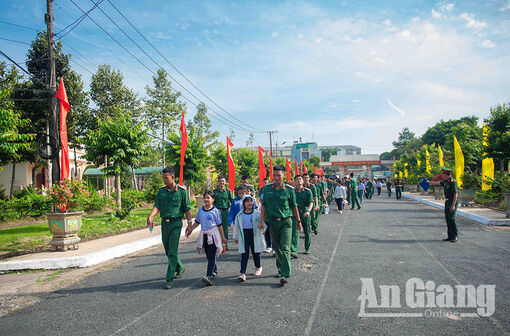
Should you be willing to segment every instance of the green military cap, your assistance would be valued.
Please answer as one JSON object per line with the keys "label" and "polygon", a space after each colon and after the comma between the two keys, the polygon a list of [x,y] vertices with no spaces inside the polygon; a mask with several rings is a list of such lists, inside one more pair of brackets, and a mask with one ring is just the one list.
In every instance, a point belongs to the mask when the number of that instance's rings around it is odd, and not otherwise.
{"label": "green military cap", "polygon": [[453,170],[449,168],[445,167],[441,167],[442,172],[451,172],[449,173],[453,172]]}

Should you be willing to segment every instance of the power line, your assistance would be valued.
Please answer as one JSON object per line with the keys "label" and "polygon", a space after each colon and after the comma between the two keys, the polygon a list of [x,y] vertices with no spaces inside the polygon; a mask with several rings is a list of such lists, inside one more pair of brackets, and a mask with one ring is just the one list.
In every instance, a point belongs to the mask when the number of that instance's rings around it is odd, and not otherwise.
{"label": "power line", "polygon": [[256,130],[255,134],[259,132],[262,133],[266,133],[266,131],[259,129],[245,123],[236,117],[225,110],[214,101],[195,85],[180,71],[175,67],[173,63],[169,61],[167,57],[166,57],[146,38],[126,17],[110,0],[107,0],[110,5],[121,15],[138,34],[170,65],[176,71],[189,83],[210,101],[224,112],[233,118],[252,129]]}
{"label": "power line", "polygon": [[[100,7],[98,5],[98,8],[117,28],[137,47],[155,64],[160,68],[164,68],[160,64],[153,59],[137,42],[133,40],[129,34],[128,34]],[[249,130],[242,126],[234,126],[231,121],[226,118],[218,113],[208,106],[207,106],[209,110],[225,120],[225,122],[229,125],[245,131],[252,132]],[[179,86],[200,102],[200,99],[197,97],[190,91],[180,83],[171,75],[169,74],[170,78],[174,80]],[[97,4],[92,0],[90,1],[95,4]],[[196,104],[192,104],[196,106]]]}
{"label": "power line", "polygon": [[0,40],[3,40],[11,42],[20,44],[31,45],[31,43],[21,41],[17,40],[10,39],[6,38],[0,37]]}
{"label": "power line", "polygon": [[[55,35],[56,38],[62,38],[65,36],[77,27],[95,8],[97,8],[100,3],[105,0],[101,0],[96,4],[94,4],[94,6],[86,12],[85,12],[79,17],[74,21],[63,29],[57,33]],[[64,34],[61,34],[71,26],[73,26],[69,31]]]}
{"label": "power line", "polygon": [[47,87],[47,84],[43,82],[34,76],[24,68],[21,66],[11,58],[2,51],[0,49],[0,54],[2,55],[14,64],[24,72],[34,79],[40,83],[45,87]]}
{"label": "power line", "polygon": [[17,24],[4,21],[0,20],[0,24],[1,23],[14,26],[27,29],[36,31],[40,31],[37,29],[33,28]]}

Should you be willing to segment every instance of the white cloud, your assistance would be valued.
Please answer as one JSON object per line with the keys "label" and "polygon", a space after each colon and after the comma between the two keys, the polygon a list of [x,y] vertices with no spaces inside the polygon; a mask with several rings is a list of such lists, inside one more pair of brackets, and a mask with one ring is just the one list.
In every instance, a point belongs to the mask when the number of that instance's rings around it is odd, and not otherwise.
{"label": "white cloud", "polygon": [[271,36],[274,38],[278,38],[279,36],[279,32],[272,32]]}
{"label": "white cloud", "polygon": [[510,1],[508,1],[504,6],[499,9],[499,11],[505,12],[504,11],[510,10]]}
{"label": "white cloud", "polygon": [[490,40],[485,40],[481,42],[480,45],[485,48],[491,48],[495,47],[495,44]]}
{"label": "white cloud", "polygon": [[481,29],[487,27],[487,25],[485,22],[477,20],[474,18],[474,14],[462,13],[460,16],[460,18],[466,21],[466,27],[470,28]]}
{"label": "white cloud", "polygon": [[405,117],[406,116],[406,112],[394,105],[389,98],[386,97],[386,100],[391,107],[396,111],[398,112],[401,118]]}
{"label": "white cloud", "polygon": [[432,17],[436,19],[439,19],[443,17],[443,13],[442,15],[441,13],[436,11],[437,10],[432,9]]}
{"label": "white cloud", "polygon": [[439,10],[443,12],[448,11],[449,11],[453,10],[455,5],[452,3],[443,3],[445,4],[441,4],[438,8]]}
{"label": "white cloud", "polygon": [[387,19],[388,20],[384,20],[382,23],[383,25],[388,26],[392,26],[392,24],[391,20]]}
{"label": "white cloud", "polygon": [[359,78],[362,79],[368,79],[372,77],[370,74],[363,72],[356,72],[354,75]]}

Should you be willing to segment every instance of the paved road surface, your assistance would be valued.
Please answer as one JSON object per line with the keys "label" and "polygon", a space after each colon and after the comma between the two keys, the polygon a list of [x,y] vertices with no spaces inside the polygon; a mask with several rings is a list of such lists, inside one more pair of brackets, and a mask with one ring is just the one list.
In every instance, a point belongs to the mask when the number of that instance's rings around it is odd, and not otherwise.
{"label": "paved road surface", "polygon": [[[334,212],[322,217],[319,235],[313,238],[311,255],[300,254],[299,259],[293,261],[291,284],[281,287],[273,276],[275,272],[274,259],[265,253],[263,259],[263,276],[252,277],[253,265],[250,259],[248,281],[241,284],[236,280],[239,270],[239,257],[235,251],[230,251],[219,260],[219,276],[212,287],[203,287],[200,280],[206,270],[206,257],[195,253],[195,240],[184,240],[180,247],[181,257],[186,268],[185,276],[170,290],[163,290],[166,261],[162,247],[147,255],[133,257],[127,262],[115,268],[92,275],[81,282],[52,294],[33,306],[0,318],[0,335],[275,335],[340,335],[403,334],[407,335],[510,334],[510,233],[492,230],[465,220],[458,220],[460,235],[458,243],[442,242],[446,231],[442,212],[413,202],[374,196],[372,200],[365,201],[362,210],[346,210],[342,216]],[[396,285],[400,287],[400,301],[402,308],[365,308],[366,313],[437,313],[439,308],[424,309],[407,307],[405,297],[406,280],[413,278],[434,281],[435,285],[495,285],[495,313],[490,317],[359,317],[362,285],[360,278],[373,278],[378,304],[381,300],[379,285]],[[450,308],[447,312],[470,313],[476,309]]]}

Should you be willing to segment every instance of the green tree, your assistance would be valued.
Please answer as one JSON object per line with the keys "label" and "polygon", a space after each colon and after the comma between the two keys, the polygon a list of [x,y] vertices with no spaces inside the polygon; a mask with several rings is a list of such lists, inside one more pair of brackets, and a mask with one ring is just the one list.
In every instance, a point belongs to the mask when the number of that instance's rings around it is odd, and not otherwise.
{"label": "green tree", "polygon": [[419,138],[416,138],[415,133],[412,132],[406,127],[399,133],[398,140],[393,142],[393,146],[395,147],[395,150],[391,152],[398,160],[404,153],[412,153],[417,151],[421,148],[422,142]]}
{"label": "green tree", "polygon": [[237,174],[236,180],[240,179],[241,176],[246,175],[252,178],[258,175],[258,156],[256,151],[253,151],[247,148],[239,148],[234,151],[233,156],[234,161],[236,166],[236,176]]}
{"label": "green tree", "polygon": [[[90,132],[85,140],[86,158],[97,166],[101,165],[108,160],[108,164],[104,168],[106,175],[115,175],[117,207],[118,212],[122,211],[121,196],[121,181],[120,177],[123,167],[130,167],[134,173],[133,167],[137,167],[142,158],[146,155],[147,151],[148,136],[143,124],[135,122],[130,117],[114,119],[108,116],[105,121],[98,120],[98,128]],[[114,114],[118,116],[122,115],[122,111],[114,111]]]}
{"label": "green tree", "polygon": [[227,177],[228,175],[228,161],[226,148],[225,144],[219,142],[215,142],[212,147],[210,157],[210,162],[212,166],[215,170],[219,177],[221,175]]}
{"label": "green tree", "polygon": [[219,135],[219,131],[212,131],[211,129],[212,125],[210,120],[207,114],[207,108],[205,104],[201,102],[201,103],[197,105],[197,112],[193,118],[193,119],[189,124],[190,128],[195,127],[196,128],[197,136],[204,138],[204,144],[206,148],[210,149],[212,144],[215,142]]}
{"label": "green tree", "polygon": [[[194,128],[188,129],[188,146],[185,155],[183,177],[184,181],[183,182],[192,188],[197,188],[201,185],[203,185],[206,178],[206,169],[209,165],[210,160],[206,149],[204,146],[204,138],[198,136],[195,126]],[[180,133],[170,133],[168,138],[170,142],[166,144],[166,152],[169,165],[175,167],[176,176],[176,180],[178,180],[180,169],[181,137]]]}
{"label": "green tree", "polygon": [[248,147],[252,150],[253,149],[253,145],[255,141],[255,138],[253,133],[251,133],[250,132],[249,137],[246,142],[246,147]]}
{"label": "green tree", "polygon": [[323,148],[325,149],[321,150],[321,154],[322,160],[327,162],[329,161],[331,156],[334,155],[336,155],[339,149],[332,147],[328,148]]}
{"label": "green tree", "polygon": [[173,90],[169,81],[167,72],[163,69],[158,69],[157,75],[153,76],[153,87],[147,86],[145,88],[148,97],[145,101],[144,117],[149,127],[154,130],[156,134],[161,136],[162,141],[160,145],[162,161],[162,166],[165,166],[165,151],[164,149],[165,133],[167,129],[173,129],[177,126],[181,116],[187,107],[178,100],[182,93]]}
{"label": "green tree", "polygon": [[313,164],[312,165],[318,168],[320,167],[320,165],[321,159],[317,156],[313,155],[309,158],[309,162]]}
{"label": "green tree", "polygon": [[510,104],[502,104],[490,109],[490,116],[483,121],[487,126],[489,130],[489,133],[487,137],[487,146],[484,146],[483,151],[486,155],[486,157],[491,157],[498,162],[499,160],[499,170],[503,173],[510,157]]}
{"label": "green tree", "polygon": [[92,75],[90,87],[90,97],[92,101],[97,108],[93,110],[95,121],[107,119],[109,117],[115,120],[127,117],[137,119],[140,114],[140,106],[137,96],[132,90],[125,86],[123,82],[124,78],[120,71],[112,70],[111,66],[105,64],[99,66],[97,72]]}

